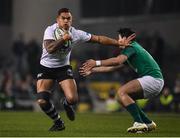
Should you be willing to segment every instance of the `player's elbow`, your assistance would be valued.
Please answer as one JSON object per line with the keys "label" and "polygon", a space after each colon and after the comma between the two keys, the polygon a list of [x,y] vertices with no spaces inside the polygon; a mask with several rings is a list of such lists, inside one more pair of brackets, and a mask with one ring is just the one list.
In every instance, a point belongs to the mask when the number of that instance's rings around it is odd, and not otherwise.
{"label": "player's elbow", "polygon": [[101,41],[101,37],[97,35],[92,35],[91,38],[90,42],[91,40],[91,42],[100,43]]}
{"label": "player's elbow", "polygon": [[47,50],[48,54],[52,54],[54,52],[51,50]]}
{"label": "player's elbow", "polygon": [[114,61],[114,65],[121,65],[127,60],[127,56],[123,55],[120,55],[116,57]]}
{"label": "player's elbow", "polygon": [[50,48],[46,48],[47,53],[50,54],[54,53],[55,50]]}
{"label": "player's elbow", "polygon": [[121,64],[119,59],[117,58],[115,58],[113,62],[113,66],[114,64],[116,66]]}

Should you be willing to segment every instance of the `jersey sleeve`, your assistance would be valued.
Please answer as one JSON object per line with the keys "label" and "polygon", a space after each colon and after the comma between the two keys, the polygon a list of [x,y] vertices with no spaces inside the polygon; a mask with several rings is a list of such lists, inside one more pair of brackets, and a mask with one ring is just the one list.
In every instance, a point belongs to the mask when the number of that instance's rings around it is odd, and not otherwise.
{"label": "jersey sleeve", "polygon": [[49,40],[47,39],[55,40],[54,33],[53,29],[51,27],[47,27],[44,33],[43,41],[44,40]]}
{"label": "jersey sleeve", "polygon": [[124,55],[125,55],[129,58],[130,57],[136,53],[135,49],[131,46],[130,46],[126,48],[120,53]]}
{"label": "jersey sleeve", "polygon": [[86,42],[90,40],[91,38],[91,34],[81,30],[77,30],[77,34],[79,37],[79,41],[84,42]]}

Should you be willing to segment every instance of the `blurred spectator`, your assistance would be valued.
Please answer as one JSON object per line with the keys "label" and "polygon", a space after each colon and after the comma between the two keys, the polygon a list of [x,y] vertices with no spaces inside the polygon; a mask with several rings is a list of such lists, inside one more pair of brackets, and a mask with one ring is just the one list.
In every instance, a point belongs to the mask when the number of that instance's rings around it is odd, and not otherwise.
{"label": "blurred spectator", "polygon": [[78,70],[78,66],[79,62],[78,59],[74,58],[71,58],[70,64],[71,64],[73,70],[73,74],[74,78],[78,79],[79,75]]}
{"label": "blurred spectator", "polygon": [[107,100],[106,98],[106,110],[109,112],[116,112],[120,110],[120,105],[116,97],[116,91],[115,87],[111,87],[111,89],[109,91],[109,96]]}
{"label": "blurred spectator", "polygon": [[26,49],[24,40],[24,36],[23,34],[19,34],[18,39],[14,41],[12,48],[13,53],[15,57],[16,69],[18,72],[23,72],[24,70],[25,65],[23,64],[25,64],[25,60],[24,55],[25,57]]}
{"label": "blurred spectator", "polygon": [[163,67],[163,63],[164,53],[165,44],[163,39],[158,31],[155,31],[153,35],[152,34],[151,43],[151,47],[149,52],[151,53],[153,57],[157,62],[160,66],[161,68]]}
{"label": "blurred spectator", "polygon": [[146,107],[148,103],[148,99],[139,99],[141,100],[137,100],[136,102],[139,107],[144,110],[146,110]]}
{"label": "blurred spectator", "polygon": [[14,94],[16,106],[16,109],[33,109],[34,103],[33,98],[34,100],[33,93],[34,91],[35,93],[35,84],[34,86],[35,82],[33,85],[33,80],[31,75],[29,74],[26,74],[19,76],[19,79],[17,79],[14,87]]}
{"label": "blurred spectator", "polygon": [[29,71],[33,76],[35,78],[37,73],[37,69],[39,65],[40,53],[40,46],[36,40],[34,39],[32,39],[27,45],[27,59]]}
{"label": "blurred spectator", "polygon": [[159,103],[160,101],[160,106],[159,107],[160,111],[168,112],[172,111],[173,96],[171,93],[170,88],[166,86],[165,88],[164,86],[164,88],[161,95],[160,94],[160,98],[159,101],[160,99]]}
{"label": "blurred spectator", "polygon": [[[154,112],[157,111],[158,113],[159,100],[159,96],[156,97],[151,99],[148,99],[148,101],[144,101],[146,104],[146,105],[143,109],[146,111]],[[146,102],[147,102],[148,103],[146,103]]]}
{"label": "blurred spectator", "polygon": [[176,79],[174,89],[174,110],[175,112],[179,112],[180,110],[180,74],[179,74]]}
{"label": "blurred spectator", "polygon": [[13,94],[12,90],[13,84],[13,77],[11,71],[10,71],[6,69],[3,71],[0,90],[0,95],[1,99],[0,97],[1,101],[0,99],[1,108],[4,109],[10,109],[14,108]]}
{"label": "blurred spectator", "polygon": [[141,32],[140,33],[137,39],[138,42],[141,43],[141,44],[143,47],[145,49],[149,52],[151,45],[151,41],[149,35],[146,33],[149,31],[144,30]]}
{"label": "blurred spectator", "polygon": [[88,91],[87,86],[86,82],[85,82],[81,80],[78,85],[79,99],[79,103],[77,109],[77,111],[82,112],[88,111],[92,111],[93,107],[91,96],[89,94],[89,89]]}

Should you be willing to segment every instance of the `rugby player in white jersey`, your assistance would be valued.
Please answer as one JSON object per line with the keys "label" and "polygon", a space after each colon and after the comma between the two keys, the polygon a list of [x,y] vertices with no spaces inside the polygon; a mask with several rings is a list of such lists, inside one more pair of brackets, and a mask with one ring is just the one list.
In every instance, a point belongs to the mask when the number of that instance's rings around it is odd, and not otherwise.
{"label": "rugby player in white jersey", "polygon": [[[42,49],[43,49],[41,58],[40,63],[40,68],[39,72],[37,76],[37,102],[41,108],[43,112],[47,114],[54,122],[53,126],[48,130],[53,131],[59,131],[65,129],[64,123],[59,115],[50,99],[52,88],[55,82],[59,84],[62,89],[64,93],[65,97],[63,101],[64,108],[68,117],[72,122],[75,118],[75,113],[72,107],[72,105],[76,104],[78,100],[77,88],[76,83],[73,77],[72,67],[70,65],[70,61],[69,61],[72,48],[78,43],[89,42],[94,42],[99,43],[105,45],[111,45],[123,47],[128,46],[129,43],[134,36],[133,35],[126,39],[120,42],[114,39],[109,38],[104,36],[99,36],[88,33],[81,30],[78,30],[71,26],[72,24],[72,15],[68,8],[63,8],[58,11],[57,23],[47,27],[44,33],[43,44]],[[64,32],[61,37],[57,38],[55,30],[59,29]]]}

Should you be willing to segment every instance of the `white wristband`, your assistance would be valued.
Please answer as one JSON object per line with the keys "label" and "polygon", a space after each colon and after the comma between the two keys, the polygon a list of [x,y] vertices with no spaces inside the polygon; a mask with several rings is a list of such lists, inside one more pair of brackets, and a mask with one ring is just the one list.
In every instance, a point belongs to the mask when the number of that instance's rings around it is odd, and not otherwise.
{"label": "white wristband", "polygon": [[101,61],[99,60],[96,61],[96,66],[101,66]]}

